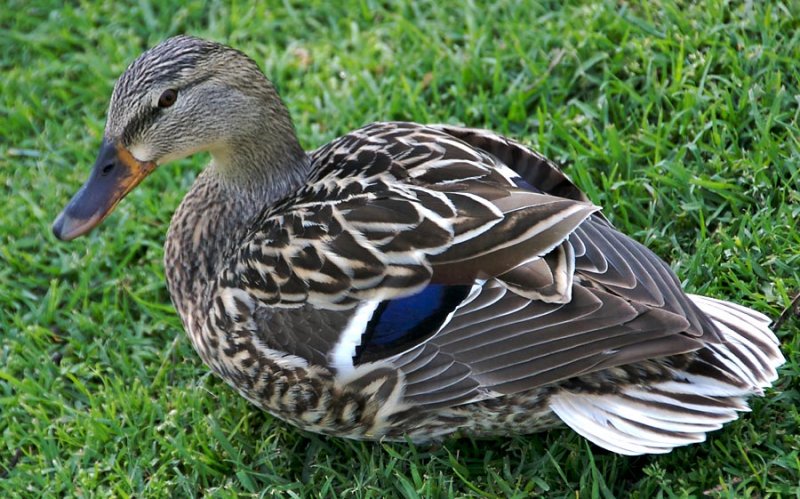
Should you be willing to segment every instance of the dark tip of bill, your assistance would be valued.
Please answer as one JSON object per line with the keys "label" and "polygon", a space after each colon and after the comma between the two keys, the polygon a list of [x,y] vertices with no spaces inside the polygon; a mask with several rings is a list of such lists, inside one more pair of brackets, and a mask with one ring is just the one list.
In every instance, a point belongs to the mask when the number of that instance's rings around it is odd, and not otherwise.
{"label": "dark tip of bill", "polygon": [[62,241],[66,240],[62,237],[64,223],[63,222],[64,216],[62,212],[54,222],[52,226],[52,231],[55,237]]}
{"label": "dark tip of bill", "polygon": [[53,224],[52,231],[55,237],[62,241],[70,241],[90,231],[92,227],[97,224],[90,220],[76,219],[67,214],[65,209],[57,218]]}

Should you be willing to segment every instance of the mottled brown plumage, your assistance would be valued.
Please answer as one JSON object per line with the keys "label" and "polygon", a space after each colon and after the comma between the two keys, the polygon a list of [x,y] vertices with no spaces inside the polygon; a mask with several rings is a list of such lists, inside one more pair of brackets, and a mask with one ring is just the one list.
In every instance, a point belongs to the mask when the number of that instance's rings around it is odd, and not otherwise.
{"label": "mottled brown plumage", "polygon": [[746,408],[745,398],[771,384],[783,359],[765,317],[738,305],[685,294],[668,266],[643,246],[617,231],[557,166],[521,144],[487,131],[444,125],[376,123],[352,132],[308,154],[299,146],[288,112],[270,83],[246,55],[221,45],[185,36],[168,39],[133,62],[114,87],[102,152],[91,178],[54,224],[55,235],[68,240],[89,231],[156,165],[203,150],[211,151],[213,161],[200,175],[174,215],[164,249],[169,292],[195,348],[210,367],[251,402],[282,419],[309,430],[353,438],[431,440],[459,430],[479,436],[531,432],[565,423],[600,446],[625,454],[656,453],[699,440]]}

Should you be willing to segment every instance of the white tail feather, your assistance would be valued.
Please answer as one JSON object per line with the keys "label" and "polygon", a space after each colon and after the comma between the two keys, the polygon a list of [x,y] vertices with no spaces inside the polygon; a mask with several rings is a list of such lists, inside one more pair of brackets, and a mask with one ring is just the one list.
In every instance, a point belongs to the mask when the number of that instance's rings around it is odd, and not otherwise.
{"label": "white tail feather", "polygon": [[[777,377],[777,368],[785,362],[784,358],[779,349],[779,341],[769,328],[770,320],[762,314],[733,303],[695,295],[689,295],[693,302],[704,312],[709,316],[722,333],[727,344],[731,344],[742,356],[740,361],[746,360],[760,367],[760,369],[747,369],[748,373],[756,379],[756,385],[762,388],[770,386]],[[725,345],[712,345],[713,350],[720,352],[725,349]]]}
{"label": "white tail feather", "polygon": [[760,395],[777,377],[776,368],[784,362],[777,339],[769,328],[769,318],[739,305],[696,295],[689,295],[693,302],[708,316],[721,332],[724,343],[706,345],[712,360],[697,360],[705,363],[704,375],[676,370],[672,380],[644,385],[626,385],[615,393],[597,394],[562,391],[555,394],[550,398],[549,404],[554,413],[576,432],[598,445],[611,451],[626,455],[667,453],[675,447],[704,441],[706,433],[721,428],[723,424],[738,418],[737,412],[749,410],[745,398],[751,395]]}

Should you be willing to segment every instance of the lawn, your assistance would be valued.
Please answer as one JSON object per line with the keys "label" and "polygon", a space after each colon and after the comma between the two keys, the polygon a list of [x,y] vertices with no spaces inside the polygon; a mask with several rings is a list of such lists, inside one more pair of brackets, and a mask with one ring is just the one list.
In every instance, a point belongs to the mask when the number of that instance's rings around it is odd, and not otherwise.
{"label": "lawn", "polygon": [[301,432],[253,408],[208,371],[191,348],[165,290],[162,246],[169,218],[207,157],[197,157],[159,169],[88,237],[64,245],[50,234],[52,220],[88,174],[101,139],[107,105],[115,79],[142,50],[175,33],[189,33],[225,42],[250,54],[279,87],[295,119],[302,144],[312,149],[351,129],[378,119],[457,123],[499,131],[527,143],[559,162],[620,229],[652,248],[673,267],[689,291],[740,302],[776,318],[800,288],[800,142],[800,9],[777,3],[711,1],[700,6],[662,2],[538,3],[503,0],[495,2],[362,1],[335,8],[333,1],[272,1],[262,5],[140,0],[125,8],[117,3],[6,0],[0,10],[0,334],[0,496],[97,496],[134,497],[272,495],[334,497],[545,496],[549,497],[800,496],[800,319],[790,319],[779,333],[788,360],[774,389],[752,403],[753,411],[701,443],[658,457],[627,458],[604,452],[567,430],[486,441],[452,440],[435,447],[345,441]]}

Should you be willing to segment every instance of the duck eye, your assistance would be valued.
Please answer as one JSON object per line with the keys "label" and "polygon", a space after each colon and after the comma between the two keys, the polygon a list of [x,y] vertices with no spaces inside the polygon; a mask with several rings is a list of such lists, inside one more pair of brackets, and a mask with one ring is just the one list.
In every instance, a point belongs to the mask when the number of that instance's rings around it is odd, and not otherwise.
{"label": "duck eye", "polygon": [[177,90],[173,89],[168,89],[163,92],[159,98],[158,103],[159,108],[166,108],[172,106],[176,102],[177,98]]}

